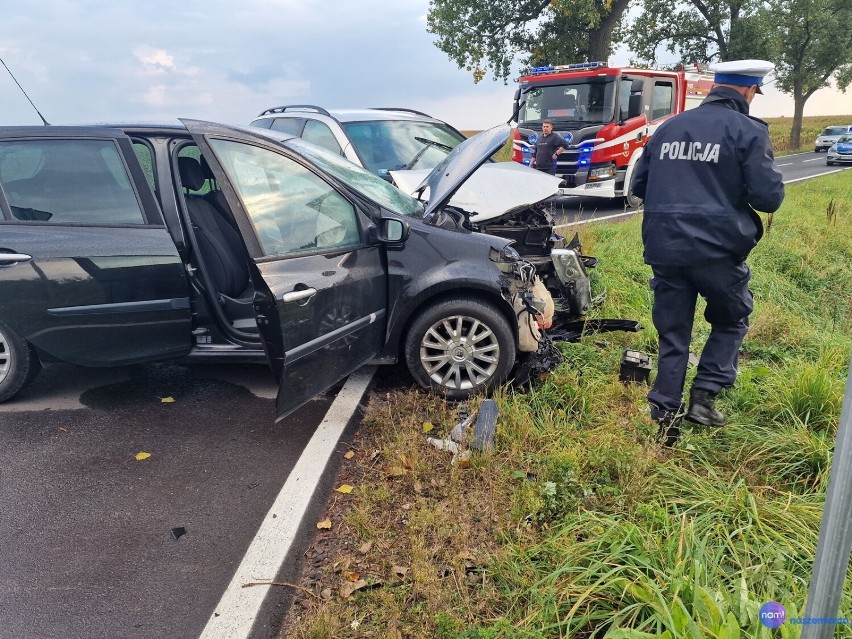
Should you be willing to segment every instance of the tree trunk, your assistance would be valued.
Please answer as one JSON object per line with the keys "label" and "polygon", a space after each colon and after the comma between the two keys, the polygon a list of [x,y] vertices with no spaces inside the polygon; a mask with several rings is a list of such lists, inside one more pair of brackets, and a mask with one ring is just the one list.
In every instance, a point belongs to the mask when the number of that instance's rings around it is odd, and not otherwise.
{"label": "tree trunk", "polygon": [[608,61],[612,48],[612,34],[621,19],[629,4],[629,0],[616,0],[612,5],[610,11],[603,16],[600,23],[596,29],[590,30],[589,34],[588,61]]}
{"label": "tree trunk", "polygon": [[794,112],[789,144],[789,150],[794,151],[800,149],[800,141],[804,107],[807,97],[803,93],[802,85],[798,83],[794,83],[794,89],[793,93],[794,103]]}

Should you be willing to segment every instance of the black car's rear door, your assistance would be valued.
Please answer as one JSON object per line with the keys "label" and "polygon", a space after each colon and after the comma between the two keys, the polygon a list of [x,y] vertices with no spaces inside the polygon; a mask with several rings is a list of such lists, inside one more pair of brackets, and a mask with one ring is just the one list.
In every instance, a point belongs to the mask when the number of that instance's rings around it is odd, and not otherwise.
{"label": "black car's rear door", "polygon": [[76,364],[102,366],[160,359],[187,354],[191,345],[191,320],[186,272],[128,138],[119,131],[102,127],[0,127],[0,319],[47,356]]}
{"label": "black car's rear door", "polygon": [[275,143],[238,130],[202,122],[183,120],[211,167],[229,203],[253,261],[252,278],[256,290],[255,307],[258,314],[258,326],[273,368],[280,377],[277,411],[279,419],[372,359],[384,343],[387,296],[386,271],[380,247],[365,244],[362,230],[367,221],[354,202],[317,169]]}

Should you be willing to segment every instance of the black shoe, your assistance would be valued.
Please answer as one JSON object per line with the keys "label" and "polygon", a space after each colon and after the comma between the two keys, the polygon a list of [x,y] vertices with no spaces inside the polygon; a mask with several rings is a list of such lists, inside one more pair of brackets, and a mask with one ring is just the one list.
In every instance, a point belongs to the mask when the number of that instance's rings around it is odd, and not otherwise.
{"label": "black shoe", "polygon": [[724,426],[727,422],[726,416],[715,407],[715,394],[709,391],[698,389],[693,389],[690,394],[690,401],[689,408],[684,419],[708,427],[719,427]]}

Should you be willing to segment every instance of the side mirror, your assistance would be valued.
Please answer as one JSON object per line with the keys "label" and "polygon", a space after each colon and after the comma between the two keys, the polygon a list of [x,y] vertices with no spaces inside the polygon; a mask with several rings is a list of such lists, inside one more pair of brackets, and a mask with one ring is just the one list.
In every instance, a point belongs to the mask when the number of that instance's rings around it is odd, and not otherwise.
{"label": "side mirror", "polygon": [[410,226],[401,220],[394,218],[385,218],[380,220],[377,241],[389,244],[400,244],[406,241],[410,232]]}

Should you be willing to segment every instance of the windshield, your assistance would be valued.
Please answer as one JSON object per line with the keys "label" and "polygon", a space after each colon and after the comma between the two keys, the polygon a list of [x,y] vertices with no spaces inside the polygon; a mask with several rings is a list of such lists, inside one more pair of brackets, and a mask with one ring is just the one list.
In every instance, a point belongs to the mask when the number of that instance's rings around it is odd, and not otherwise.
{"label": "windshield", "polygon": [[297,138],[287,140],[284,144],[310,161],[322,170],[333,176],[373,202],[399,215],[420,217],[424,214],[422,203],[399,190],[388,182],[338,155],[320,147]]}
{"label": "windshield", "polygon": [[434,122],[390,120],[392,121],[361,121],[342,123],[343,127],[366,168],[382,176],[387,176],[390,170],[431,169],[437,164],[456,146],[466,139],[446,124]]}
{"label": "windshield", "polygon": [[823,131],[823,135],[828,136],[842,135],[848,132],[845,127],[828,127]]}
{"label": "windshield", "polygon": [[528,85],[522,88],[522,100],[527,100],[518,117],[519,124],[538,122],[549,119],[555,122],[607,123],[613,121],[615,101],[615,82],[613,77],[594,77],[561,82],[557,85],[544,86],[536,85]]}
{"label": "windshield", "polygon": [[838,143],[841,143],[852,142],[852,135],[843,135],[838,139]]}

